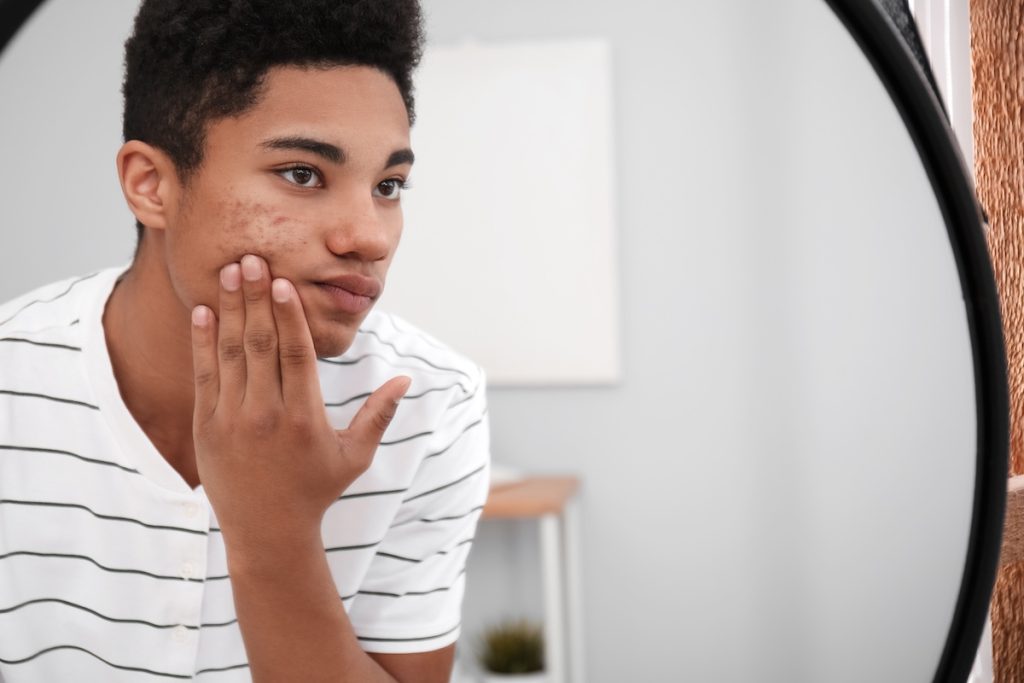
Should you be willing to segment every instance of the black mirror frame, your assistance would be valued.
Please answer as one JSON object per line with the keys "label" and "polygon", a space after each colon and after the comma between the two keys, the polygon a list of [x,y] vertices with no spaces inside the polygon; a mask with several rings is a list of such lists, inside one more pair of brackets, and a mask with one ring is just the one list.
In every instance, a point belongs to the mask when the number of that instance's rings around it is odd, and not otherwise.
{"label": "black mirror frame", "polygon": [[970,673],[987,616],[997,571],[1005,510],[1009,446],[1009,399],[1007,367],[999,301],[983,229],[982,216],[971,181],[944,113],[928,79],[888,15],[873,2],[862,0],[826,0],[868,58],[900,113],[924,165],[942,212],[961,282],[972,348],[976,398],[977,444],[974,497],[966,560],[950,629],[933,679],[936,683],[963,683]]}
{"label": "black mirror frame", "polygon": [[[868,58],[899,111],[919,153],[939,203],[959,273],[972,345],[977,417],[977,453],[975,483],[967,556],[953,618],[933,681],[937,683],[963,683],[970,672],[987,615],[996,576],[1005,509],[1009,446],[1009,399],[1006,358],[998,295],[982,226],[982,213],[940,102],[936,98],[927,74],[921,69],[890,18],[873,0],[825,0]],[[45,0],[0,0],[0,54],[25,21]]]}

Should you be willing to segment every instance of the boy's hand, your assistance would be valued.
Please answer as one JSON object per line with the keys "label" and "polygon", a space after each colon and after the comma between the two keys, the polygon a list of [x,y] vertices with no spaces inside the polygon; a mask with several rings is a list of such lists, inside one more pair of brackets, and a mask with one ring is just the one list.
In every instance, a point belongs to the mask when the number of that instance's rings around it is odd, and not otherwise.
{"label": "boy's hand", "polygon": [[264,259],[250,255],[222,269],[218,321],[206,306],[196,306],[191,317],[195,392],[193,428],[198,474],[214,509],[229,549],[286,551],[289,546],[319,538],[321,518],[328,507],[370,465],[380,441],[411,381],[408,377],[396,377],[375,391],[365,402],[346,430],[335,431],[328,421],[321,396],[313,342],[298,294],[291,283],[282,279],[272,280]]}

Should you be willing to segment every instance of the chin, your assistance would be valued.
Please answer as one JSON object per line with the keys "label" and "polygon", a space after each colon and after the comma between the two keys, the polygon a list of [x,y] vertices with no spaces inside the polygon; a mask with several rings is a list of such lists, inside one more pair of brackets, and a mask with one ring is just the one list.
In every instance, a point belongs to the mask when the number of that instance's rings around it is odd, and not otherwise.
{"label": "chin", "polygon": [[339,356],[345,353],[351,345],[355,336],[355,330],[341,330],[332,334],[313,334],[313,344],[317,358],[331,358]]}

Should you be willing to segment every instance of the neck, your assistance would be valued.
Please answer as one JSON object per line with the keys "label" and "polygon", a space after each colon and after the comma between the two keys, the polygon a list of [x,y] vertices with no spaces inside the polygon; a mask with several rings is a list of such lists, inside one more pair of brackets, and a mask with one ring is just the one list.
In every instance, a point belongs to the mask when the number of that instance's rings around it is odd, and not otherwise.
{"label": "neck", "polygon": [[194,395],[190,332],[190,314],[177,297],[159,252],[163,247],[160,233],[147,234],[132,265],[115,287],[103,314],[103,324],[113,371],[122,398],[128,410],[161,454],[193,488],[198,484],[192,437],[192,421]]}

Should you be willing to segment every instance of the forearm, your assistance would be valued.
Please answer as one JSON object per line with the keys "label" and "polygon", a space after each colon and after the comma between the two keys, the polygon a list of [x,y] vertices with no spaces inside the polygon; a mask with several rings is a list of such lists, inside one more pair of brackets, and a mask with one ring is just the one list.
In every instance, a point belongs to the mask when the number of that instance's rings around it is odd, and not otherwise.
{"label": "forearm", "polygon": [[340,599],[318,534],[310,534],[308,538],[294,539],[286,546],[263,551],[242,547],[228,548],[228,564],[236,610],[253,678],[256,683],[292,680],[314,683],[325,682],[396,683],[394,679],[361,649]]}

